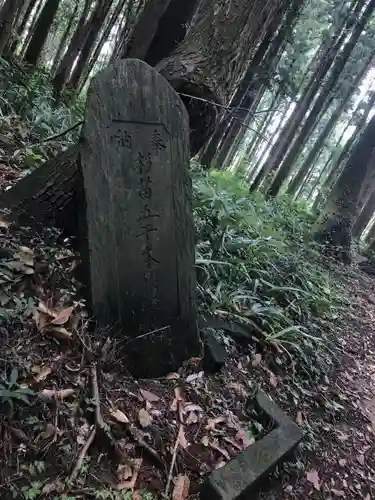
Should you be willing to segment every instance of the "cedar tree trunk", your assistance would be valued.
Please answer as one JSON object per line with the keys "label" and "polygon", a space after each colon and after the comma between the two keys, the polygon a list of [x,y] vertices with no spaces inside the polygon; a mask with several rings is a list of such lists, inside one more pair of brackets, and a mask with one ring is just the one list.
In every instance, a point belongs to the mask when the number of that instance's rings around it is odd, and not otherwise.
{"label": "cedar tree trunk", "polygon": [[249,2],[245,0],[232,1],[228,0],[201,0],[194,17],[194,22],[188,31],[185,38],[170,56],[160,62],[156,67],[177,92],[193,97],[181,96],[188,110],[190,117],[191,150],[194,155],[200,150],[215,129],[218,116],[218,105],[228,105],[233,93],[243,78],[249,63],[255,55],[258,45],[266,35],[270,24],[281,8],[286,9],[288,5],[287,0],[274,0],[270,1],[256,0]]}
{"label": "cedar tree trunk", "polygon": [[370,121],[362,135],[359,139],[323,208],[314,229],[314,238],[319,242],[324,244],[330,249],[335,250],[340,247],[338,255],[346,262],[350,261],[350,250],[352,238],[352,229],[361,207],[361,200],[365,199],[374,184],[375,172],[375,115]]}

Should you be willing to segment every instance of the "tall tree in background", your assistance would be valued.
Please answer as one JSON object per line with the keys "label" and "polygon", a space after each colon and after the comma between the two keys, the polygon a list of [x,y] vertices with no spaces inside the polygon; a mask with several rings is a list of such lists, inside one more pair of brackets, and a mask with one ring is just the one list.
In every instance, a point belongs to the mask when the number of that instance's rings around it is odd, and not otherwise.
{"label": "tall tree in background", "polygon": [[352,25],[352,17],[361,11],[366,0],[354,0],[348,10],[344,7],[344,14],[339,17],[329,44],[324,44],[324,50],[317,56],[316,65],[304,87],[293,111],[290,115],[277,141],[271,149],[266,163],[253,182],[252,189],[257,189],[267,176],[270,178],[270,174],[276,171],[280,165],[291,144],[315,97],[321,86],[323,80],[330,70],[335,59],[347,37],[347,31]]}
{"label": "tall tree in background", "polygon": [[113,0],[102,0],[97,3],[90,16],[87,22],[87,33],[78,56],[78,58],[75,62],[68,80],[65,85],[71,89],[75,89],[78,85],[79,80],[88,61],[96,40],[108,14]]}
{"label": "tall tree in background", "polygon": [[84,6],[81,15],[74,33],[64,54],[57,68],[53,78],[53,84],[56,94],[60,93],[60,92],[68,80],[70,73],[82,46],[87,38],[89,30],[89,20],[87,19],[92,5],[92,0],[85,0]]}
{"label": "tall tree in background", "polygon": [[34,65],[36,64],[41,54],[42,49],[47,38],[52,25],[60,3],[60,0],[47,0],[37,20],[36,25],[33,31],[33,34],[27,48],[23,59],[28,63]]}
{"label": "tall tree in background", "polygon": [[274,179],[268,191],[269,195],[274,196],[278,193],[283,183],[289,174],[298,155],[306,141],[308,136],[316,124],[320,113],[341,73],[357,43],[359,38],[375,9],[375,0],[370,0],[366,7],[359,18],[349,38],[344,45],[341,52],[337,56],[330,73],[326,81],[321,88],[317,97],[311,109],[298,134],[295,136],[294,141],[280,166]]}
{"label": "tall tree in background", "polygon": [[334,248],[339,247],[342,258],[346,261],[350,261],[350,249],[352,237],[352,229],[361,208],[361,200],[365,200],[369,193],[374,189],[375,175],[375,115],[370,121],[363,134],[359,139],[341,174],[328,198],[314,229],[314,236],[317,241]]}
{"label": "tall tree in background", "polygon": [[149,50],[153,39],[157,31],[160,20],[170,4],[170,0],[148,0],[143,10],[121,55],[122,58],[135,58],[144,60],[148,50]]}

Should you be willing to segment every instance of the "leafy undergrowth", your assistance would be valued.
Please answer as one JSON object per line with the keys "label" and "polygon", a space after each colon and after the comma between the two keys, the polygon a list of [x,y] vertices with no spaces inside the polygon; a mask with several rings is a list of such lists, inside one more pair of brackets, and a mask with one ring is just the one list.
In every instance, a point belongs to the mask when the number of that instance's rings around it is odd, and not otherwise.
{"label": "leafy undergrowth", "polygon": [[331,289],[329,277],[317,247],[309,242],[314,216],[302,205],[286,199],[265,200],[259,194],[249,194],[246,184],[231,174],[219,172],[202,173],[197,166],[194,173],[195,207],[198,234],[197,259],[199,297],[203,308],[214,312],[214,322],[219,318],[227,332],[246,341],[254,342],[263,347],[273,348],[275,352],[288,356],[291,364],[306,365],[310,372],[314,371],[315,356],[325,356],[326,349],[330,342],[324,323],[325,318],[333,319],[337,314],[342,301]]}
{"label": "leafy undergrowth", "polygon": [[66,104],[64,102],[58,103],[54,99],[52,87],[48,76],[41,71],[30,72],[28,67],[14,61],[9,63],[0,57],[0,183],[3,190],[11,186],[20,178],[66,147],[71,142],[77,140],[79,131],[78,127],[68,133],[56,138],[53,137],[70,128],[82,119],[84,104],[82,98]]}
{"label": "leafy undergrowth", "polygon": [[[217,173],[205,174],[197,168],[193,170],[197,231],[197,267],[200,313],[211,321],[221,321],[217,334],[228,350],[228,363],[217,376],[204,373],[201,359],[189,360],[179,371],[158,380],[135,380],[127,375],[114,340],[104,332],[90,333],[90,325],[74,274],[78,260],[57,231],[49,230],[42,235],[8,224],[4,217],[0,222],[1,336],[0,344],[1,466],[0,489],[2,498],[75,500],[82,498],[125,499],[169,498],[180,500],[197,494],[201,481],[214,469],[220,467],[269,430],[251,404],[258,387],[263,387],[284,405],[314,396],[313,384],[322,383],[333,365],[332,354],[327,347],[327,339],[334,327],[332,321],[341,310],[331,292],[327,273],[315,249],[304,242],[312,219],[304,207],[281,200],[266,203],[261,197],[249,195],[243,183],[230,176]],[[313,449],[315,431],[311,431],[304,449]],[[300,410],[292,416],[304,424]]]}

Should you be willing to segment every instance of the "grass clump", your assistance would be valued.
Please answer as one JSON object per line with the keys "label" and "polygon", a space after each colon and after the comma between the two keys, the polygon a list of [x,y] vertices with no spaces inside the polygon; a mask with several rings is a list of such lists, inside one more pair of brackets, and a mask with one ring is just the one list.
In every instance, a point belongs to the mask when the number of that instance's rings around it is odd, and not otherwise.
{"label": "grass clump", "polygon": [[319,253],[313,243],[306,243],[314,218],[304,205],[284,198],[266,200],[260,193],[250,193],[246,183],[231,173],[215,171],[205,172],[197,166],[193,166],[194,204],[197,229],[197,266],[200,307],[215,313],[230,315],[231,320],[243,324],[263,343],[271,344],[285,352],[298,351],[303,354],[302,346],[321,343],[321,336],[311,335],[311,324],[316,316],[333,312],[336,302],[331,290],[327,273],[318,263]]}
{"label": "grass clump", "polygon": [[46,139],[68,129],[81,120],[84,112],[84,99],[66,100],[56,101],[49,76],[40,69],[31,71],[25,64],[14,61],[10,61],[0,58],[0,134],[9,138],[5,144],[9,154],[11,163],[20,168],[35,168],[47,159],[65,148],[67,144],[78,140],[79,127],[54,141],[42,142]]}

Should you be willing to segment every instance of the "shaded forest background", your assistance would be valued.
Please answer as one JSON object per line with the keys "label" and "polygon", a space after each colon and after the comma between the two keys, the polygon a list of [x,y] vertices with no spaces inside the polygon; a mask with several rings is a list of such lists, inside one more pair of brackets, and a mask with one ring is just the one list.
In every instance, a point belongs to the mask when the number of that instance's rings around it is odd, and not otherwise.
{"label": "shaded forest background", "polygon": [[[205,23],[213,21],[212,2],[112,0],[105,1],[35,0],[3,0],[0,10],[0,36],[2,112],[10,120],[18,113],[28,116],[34,132],[45,138],[73,126],[82,116],[87,88],[92,76],[118,57],[136,57],[156,66],[179,92],[190,113],[192,151],[198,162],[207,167],[233,172],[245,179],[251,191],[259,191],[270,197],[285,195],[305,203],[318,217],[314,232],[317,237],[348,248],[352,236],[366,241],[370,248],[375,247],[375,228],[372,220],[375,207],[375,196],[371,170],[372,138],[361,145],[362,156],[352,159],[359,139],[371,122],[375,94],[374,83],[374,1],[319,0],[270,3],[262,13],[265,29],[254,38],[250,36],[257,28],[254,15],[245,21],[243,28],[249,33],[251,52],[243,53],[246,47],[239,47],[230,77],[223,77],[221,68],[234,56],[233,42],[238,42],[239,12],[230,12],[220,35],[207,34],[213,45],[203,49]],[[53,139],[42,145],[31,145],[19,153],[31,167],[38,165],[68,144],[79,133],[74,129],[58,142]],[[178,74],[178,63],[182,61],[188,47],[201,54],[201,68],[193,68],[192,74]],[[220,21],[220,9],[225,12],[225,1],[215,14]],[[14,109],[9,109],[9,98],[14,96]]]}
{"label": "shaded forest background", "polygon": [[[344,477],[336,459],[357,448],[341,436],[334,440],[339,423],[355,421],[357,435],[372,447],[373,436],[365,430],[350,381],[358,379],[353,356],[355,352],[369,375],[363,385],[373,399],[373,282],[355,266],[375,275],[375,0],[92,0],[0,0],[0,209],[10,209],[17,224],[0,215],[0,455],[7,458],[0,470],[0,489],[10,498],[82,498],[81,487],[93,498],[128,499],[170,498],[184,500],[189,493],[196,494],[203,479],[263,437],[265,431],[253,409],[243,412],[245,402],[263,386],[306,432],[302,458],[291,466],[299,487],[278,491],[277,498],[307,498],[313,485],[319,497],[337,490],[331,479]],[[130,377],[116,337],[94,328],[84,297],[87,276],[80,276],[80,263],[90,261],[81,248],[85,195],[80,167],[81,132],[90,82],[99,71],[122,58],[138,58],[156,68],[180,96],[189,114],[193,195],[195,262],[197,316],[205,347],[201,365],[188,362],[164,379],[140,380]],[[208,337],[219,350],[219,362],[207,369]],[[342,356],[344,369],[353,368],[340,389],[336,384],[337,365]],[[345,476],[349,484],[364,459],[356,458]],[[311,456],[325,457],[318,473],[327,477],[319,483]],[[204,452],[191,464],[184,454],[187,448],[191,457],[199,446]],[[115,455],[127,438],[125,473],[123,454]],[[184,494],[174,492],[187,479],[191,482]],[[121,338],[122,346],[133,340],[126,330]],[[373,492],[360,470],[367,497]],[[97,447],[97,437],[104,437],[104,446]],[[106,475],[107,464],[114,477]]]}

